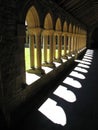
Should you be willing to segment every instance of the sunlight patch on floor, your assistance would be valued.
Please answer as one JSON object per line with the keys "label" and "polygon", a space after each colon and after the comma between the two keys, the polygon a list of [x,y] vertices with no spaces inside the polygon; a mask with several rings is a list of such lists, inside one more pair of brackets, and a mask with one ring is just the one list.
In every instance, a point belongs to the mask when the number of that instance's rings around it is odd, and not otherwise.
{"label": "sunlight patch on floor", "polygon": [[73,71],[68,75],[81,79],[85,79],[86,77],[82,74],[78,72],[74,71]]}
{"label": "sunlight patch on floor", "polygon": [[75,67],[74,70],[85,73],[89,72],[85,69],[80,67]]}
{"label": "sunlight patch on floor", "polygon": [[65,87],[61,85],[57,86],[59,87],[52,93],[67,101],[72,103],[76,101],[76,95],[70,90],[69,90]]}
{"label": "sunlight patch on floor", "polygon": [[62,107],[58,106],[57,107],[57,102],[53,100],[50,98],[49,98],[41,105],[43,106],[39,106],[41,107],[37,110],[39,111],[45,116],[53,122],[53,123],[62,125],[63,127],[67,122],[66,115]]}
{"label": "sunlight patch on floor", "polygon": [[76,80],[72,79],[74,78],[68,77],[67,78],[63,80],[63,84],[64,83],[71,86],[75,88],[81,88],[82,86],[80,82]]}
{"label": "sunlight patch on floor", "polygon": [[60,63],[56,62],[53,62],[57,68],[58,67],[62,64]]}
{"label": "sunlight patch on floor", "polygon": [[42,68],[45,72],[46,74],[52,71],[53,69],[49,67],[46,67],[42,66]]}
{"label": "sunlight patch on floor", "polygon": [[63,59],[62,57],[62,61],[65,62],[67,61],[67,59]]}
{"label": "sunlight patch on floor", "polygon": [[93,61],[89,59],[83,58],[82,60],[84,61],[91,62]]}
{"label": "sunlight patch on floor", "polygon": [[39,79],[40,79],[40,76],[38,76],[35,74],[33,74],[26,72],[26,81],[27,85],[29,85],[33,83]]}
{"label": "sunlight patch on floor", "polygon": [[94,59],[92,57],[84,56],[84,58],[88,59],[92,59],[90,60]]}
{"label": "sunlight patch on floor", "polygon": [[77,66],[85,68],[91,68],[87,65],[86,65],[79,63]]}
{"label": "sunlight patch on floor", "polygon": [[87,65],[91,65],[91,63],[89,62],[84,61],[80,60],[75,60],[75,62],[82,63]]}
{"label": "sunlight patch on floor", "polygon": [[69,56],[68,55],[68,59],[71,59],[73,57]]}

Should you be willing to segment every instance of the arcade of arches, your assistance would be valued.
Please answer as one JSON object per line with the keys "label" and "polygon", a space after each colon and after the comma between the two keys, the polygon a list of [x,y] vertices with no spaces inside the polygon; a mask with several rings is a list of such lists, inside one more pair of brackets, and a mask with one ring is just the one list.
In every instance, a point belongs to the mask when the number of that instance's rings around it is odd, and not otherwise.
{"label": "arcade of arches", "polygon": [[[0,63],[0,109],[4,114],[8,124],[10,120],[10,113],[21,104],[37,93],[45,84],[50,82],[54,79],[58,77],[62,72],[66,73],[66,69],[72,64],[73,64],[75,59],[85,51],[87,46],[87,28],[81,23],[67,12],[56,6],[51,2],[47,2],[44,0],[40,1],[40,0],[35,1],[27,0],[29,1],[10,0],[8,3],[3,0],[4,2],[0,3],[1,9],[0,7],[0,12],[4,11],[4,14],[0,13],[0,25],[1,29],[0,36],[0,58],[2,59]],[[34,76],[38,77],[38,80],[28,85],[27,80],[26,74],[33,75],[32,80]],[[44,68],[53,70],[47,74]],[[61,65],[57,68],[57,63]]]}
{"label": "arcade of arches", "polygon": [[[73,54],[77,55],[80,51],[86,47],[86,30],[83,29],[78,26],[71,24],[73,23],[68,24],[66,20],[64,23],[62,28],[61,19],[59,18],[58,17],[54,26],[52,18],[53,19],[50,13],[47,13],[44,19],[44,29],[40,28],[40,21],[38,13],[34,6],[32,6],[28,11],[26,17],[26,41],[25,46],[30,48],[30,69],[26,71],[40,75],[45,73],[44,72],[41,67],[44,66],[46,66],[54,68],[55,66],[53,62],[54,61],[61,63],[62,61],[61,57],[62,58],[67,58],[67,56],[72,56],[72,54]],[[54,27],[56,28],[53,28]]]}

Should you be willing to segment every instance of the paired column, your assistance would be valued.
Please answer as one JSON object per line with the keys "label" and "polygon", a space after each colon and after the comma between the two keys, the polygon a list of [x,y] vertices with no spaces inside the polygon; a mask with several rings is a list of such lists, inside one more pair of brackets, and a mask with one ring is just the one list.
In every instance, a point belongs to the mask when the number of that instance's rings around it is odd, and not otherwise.
{"label": "paired column", "polygon": [[43,65],[46,66],[53,68],[56,66],[53,64],[53,30],[44,30],[42,34],[43,36],[43,54],[44,52],[43,59],[44,57]]}
{"label": "paired column", "polygon": [[67,37],[65,32],[63,35],[64,40],[63,38],[64,45],[63,43],[64,51],[64,52],[62,56],[64,59],[67,59]]}
{"label": "paired column", "polygon": [[[54,45],[54,61],[61,63],[62,62],[61,57],[61,51],[62,39],[61,40],[62,36],[61,32],[57,32],[53,35],[55,36]],[[56,44],[56,42],[57,42],[57,43]]]}
{"label": "paired column", "polygon": [[71,54],[75,53],[74,52],[74,36],[72,34],[71,39]]}
{"label": "paired column", "polygon": [[29,46],[29,37],[27,29],[26,32],[26,41],[25,45],[28,46]]}
{"label": "paired column", "polygon": [[33,70],[35,68],[34,59],[35,59],[34,50],[34,35],[29,35],[29,39],[30,47],[30,66]]}
{"label": "paired column", "polygon": [[[34,73],[38,75],[40,75],[44,74],[44,70],[42,70],[41,65],[41,56],[42,58],[41,49],[41,29],[39,28],[34,28],[36,29],[31,29],[29,30],[30,36],[30,61],[31,69],[27,71],[30,73]],[[35,43],[36,47],[34,47],[34,35],[35,37]]]}
{"label": "paired column", "polygon": [[72,36],[68,35],[68,55],[71,56],[71,37]]}

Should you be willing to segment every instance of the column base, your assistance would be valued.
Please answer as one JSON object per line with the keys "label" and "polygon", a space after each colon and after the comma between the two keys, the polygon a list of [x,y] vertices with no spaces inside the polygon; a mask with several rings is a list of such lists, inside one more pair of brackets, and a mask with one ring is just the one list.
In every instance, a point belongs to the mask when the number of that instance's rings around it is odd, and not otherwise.
{"label": "column base", "polygon": [[66,55],[68,55],[68,56],[72,57],[72,54],[70,53]]}
{"label": "column base", "polygon": [[78,57],[78,53],[75,53],[75,59],[79,58]]}
{"label": "column base", "polygon": [[44,64],[43,62],[43,66],[53,68],[55,68],[55,64],[53,63],[49,63],[45,62]]}
{"label": "column base", "polygon": [[63,63],[61,59],[54,59],[54,61],[59,63]]}
{"label": "column base", "polygon": [[67,60],[68,59],[67,54],[66,56],[62,56],[62,58]]}
{"label": "column base", "polygon": [[36,69],[31,69],[27,70],[28,73],[32,73],[37,75],[40,76],[44,75],[45,73],[46,72],[42,69],[40,68],[34,68]]}

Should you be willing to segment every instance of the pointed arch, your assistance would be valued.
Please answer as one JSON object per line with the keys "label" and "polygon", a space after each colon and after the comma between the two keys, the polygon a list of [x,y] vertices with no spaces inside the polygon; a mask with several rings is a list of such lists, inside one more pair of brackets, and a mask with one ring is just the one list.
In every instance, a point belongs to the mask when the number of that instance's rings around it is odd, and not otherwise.
{"label": "pointed arch", "polygon": [[34,6],[32,6],[28,11],[26,17],[26,22],[24,23],[27,23],[28,27],[34,27],[32,28],[39,27],[40,26],[40,22],[38,13]]}
{"label": "pointed arch", "polygon": [[78,32],[80,35],[81,31],[80,26],[78,29]]}
{"label": "pointed arch", "polygon": [[44,23],[44,28],[47,29],[53,29],[53,23],[52,18],[50,14],[51,13],[48,13],[45,18]]}
{"label": "pointed arch", "polygon": [[63,25],[63,31],[67,32],[67,27],[68,29],[67,25],[67,22],[65,21]]}
{"label": "pointed arch", "polygon": [[78,25],[76,28],[76,33],[78,33]]}
{"label": "pointed arch", "polygon": [[74,24],[73,29],[73,33],[75,33],[75,30],[76,28]]}
{"label": "pointed arch", "polygon": [[61,21],[59,17],[56,22],[56,24],[55,28],[57,31],[61,31]]}
{"label": "pointed arch", "polygon": [[72,24],[70,22],[69,26],[69,30],[67,31],[72,32]]}

